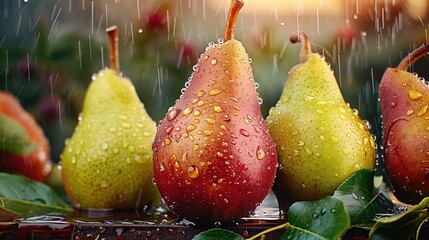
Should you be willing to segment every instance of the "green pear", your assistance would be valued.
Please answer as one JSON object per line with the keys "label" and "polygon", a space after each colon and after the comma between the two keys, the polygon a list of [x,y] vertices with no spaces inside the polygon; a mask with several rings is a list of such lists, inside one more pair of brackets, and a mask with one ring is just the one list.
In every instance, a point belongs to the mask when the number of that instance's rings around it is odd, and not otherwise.
{"label": "green pear", "polygon": [[111,45],[111,68],[100,71],[93,79],[87,91],[78,124],[72,136],[67,142],[61,157],[63,185],[74,207],[80,209],[122,209],[133,208],[151,204],[159,200],[159,194],[156,187],[152,182],[153,177],[152,160],[152,151],[151,147],[156,131],[156,124],[147,113],[136,92],[130,80],[121,76],[117,59],[117,28],[108,28]]}
{"label": "green pear", "polygon": [[352,110],[344,100],[332,70],[321,55],[311,52],[310,40],[302,33],[291,37],[291,43],[300,41],[302,45],[299,64],[292,68],[290,72],[280,99],[276,106],[271,108],[267,120],[270,132],[276,144],[279,160],[279,168],[273,189],[278,199],[282,209],[286,209],[288,205],[296,201],[307,200],[315,200],[332,194],[339,185],[356,171],[363,168],[375,169],[375,143],[365,122],[360,119],[356,110]]}

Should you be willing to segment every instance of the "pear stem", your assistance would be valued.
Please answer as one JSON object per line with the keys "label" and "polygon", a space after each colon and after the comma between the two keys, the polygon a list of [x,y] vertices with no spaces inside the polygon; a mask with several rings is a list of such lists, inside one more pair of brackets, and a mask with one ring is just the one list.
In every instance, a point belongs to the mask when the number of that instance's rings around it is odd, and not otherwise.
{"label": "pear stem", "polygon": [[119,67],[119,63],[118,42],[118,30],[117,26],[114,25],[107,28],[106,31],[108,35],[109,39],[109,44],[110,56],[109,54],[110,62],[110,68],[116,70],[118,73],[120,69]]}
{"label": "pear stem", "polygon": [[426,41],[426,42],[409,54],[398,64],[397,69],[407,71],[408,67],[411,65],[420,58],[425,55],[428,54],[429,48],[429,41]]}
{"label": "pear stem", "polygon": [[243,0],[231,0],[231,3],[228,16],[227,21],[225,28],[224,35],[224,41],[228,41],[229,40],[234,39],[234,30],[236,21],[240,10],[244,4]]}
{"label": "pear stem", "polygon": [[308,57],[308,55],[312,53],[311,48],[311,44],[309,40],[307,35],[303,32],[299,32],[301,33],[293,33],[290,37],[290,42],[294,44],[298,42],[302,43],[301,47],[299,59],[300,63],[302,63],[306,61]]}

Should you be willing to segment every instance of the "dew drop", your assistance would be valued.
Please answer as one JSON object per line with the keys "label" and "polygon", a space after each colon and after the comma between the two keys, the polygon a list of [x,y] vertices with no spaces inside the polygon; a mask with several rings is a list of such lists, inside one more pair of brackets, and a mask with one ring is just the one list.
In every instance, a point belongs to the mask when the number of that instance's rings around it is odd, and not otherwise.
{"label": "dew drop", "polygon": [[201,112],[199,110],[196,110],[196,112],[195,110],[193,114],[195,117],[200,116]]}
{"label": "dew drop", "polygon": [[213,132],[213,130],[204,130],[203,133],[205,136],[210,136]]}
{"label": "dew drop", "polygon": [[229,99],[237,103],[238,103],[238,99],[233,97],[228,97]]}
{"label": "dew drop", "polygon": [[108,148],[108,144],[107,143],[103,143],[102,145],[102,149],[105,150]]}
{"label": "dew drop", "polygon": [[180,113],[181,109],[174,109],[170,111],[167,115],[167,120],[170,122],[174,120],[178,115]]}
{"label": "dew drop", "polygon": [[422,93],[419,92],[415,90],[409,90],[408,92],[408,96],[410,100],[418,100],[423,96]]}
{"label": "dew drop", "polygon": [[239,136],[233,133],[230,133],[230,136],[233,138],[237,139],[238,137]]}
{"label": "dew drop", "polygon": [[262,128],[256,125],[254,126],[254,130],[256,133],[260,133],[261,129]]}
{"label": "dew drop", "polygon": [[391,108],[395,108],[397,105],[397,103],[395,102],[391,102],[390,105]]}
{"label": "dew drop", "polygon": [[218,113],[222,112],[222,108],[219,106],[214,106],[213,110]]}
{"label": "dew drop", "polygon": [[189,132],[194,130],[198,127],[194,124],[191,124],[186,127],[186,131]]}
{"label": "dew drop", "polygon": [[179,161],[175,161],[174,166],[176,168],[180,168],[181,166],[181,165]]}
{"label": "dew drop", "polygon": [[209,95],[211,96],[215,96],[221,93],[221,90],[219,89],[213,89],[209,91]]}
{"label": "dew drop", "polygon": [[172,126],[171,126],[167,128],[165,132],[166,134],[167,135],[168,135],[172,132],[173,128]]}
{"label": "dew drop", "polygon": [[427,104],[422,106],[417,114],[417,116],[421,117],[422,115],[423,117],[424,113],[425,115],[428,109],[428,105]]}
{"label": "dew drop", "polygon": [[165,170],[165,164],[161,162],[160,161],[159,168],[160,172],[166,171]]}
{"label": "dew drop", "polygon": [[256,82],[255,83],[255,89],[258,89],[260,86],[260,84]]}
{"label": "dew drop", "polygon": [[218,61],[214,58],[209,62],[213,65],[215,65],[217,62]]}
{"label": "dew drop", "polygon": [[189,107],[188,107],[183,111],[183,115],[187,116],[188,115],[191,113],[192,113],[193,109],[193,107],[191,106]]}
{"label": "dew drop", "polygon": [[206,117],[205,122],[206,122],[211,125],[215,124],[215,122],[216,122],[214,118],[209,118],[211,117],[207,118]]}
{"label": "dew drop", "polygon": [[244,129],[240,129],[239,132],[242,136],[249,137],[250,135],[250,133]]}
{"label": "dew drop", "polygon": [[197,178],[199,175],[199,171],[197,167],[198,166],[193,165],[189,167],[188,170],[188,176],[193,179]]}
{"label": "dew drop", "polygon": [[133,146],[129,146],[128,150],[132,153],[133,151],[134,153],[135,149]]}
{"label": "dew drop", "polygon": [[265,155],[265,153],[263,149],[259,146],[258,146],[256,150],[256,155],[258,160],[260,160],[264,159]]}
{"label": "dew drop", "polygon": [[206,103],[202,100],[199,100],[197,103],[197,106],[202,106]]}

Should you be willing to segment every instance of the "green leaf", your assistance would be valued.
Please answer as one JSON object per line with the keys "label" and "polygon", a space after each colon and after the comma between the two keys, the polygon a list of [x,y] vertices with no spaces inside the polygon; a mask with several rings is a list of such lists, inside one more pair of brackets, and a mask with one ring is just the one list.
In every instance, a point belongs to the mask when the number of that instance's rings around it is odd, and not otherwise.
{"label": "green leaf", "polygon": [[217,229],[212,229],[202,232],[191,239],[193,240],[243,240],[244,238],[237,234],[231,231],[223,229],[215,228]]}
{"label": "green leaf", "polygon": [[405,212],[395,215],[388,217],[382,218],[376,221],[369,234],[370,239],[385,239],[385,237],[392,237],[396,238],[401,235],[401,239],[412,239],[415,234],[417,230],[424,220],[428,218],[429,215],[426,207],[429,206],[429,197],[425,197],[419,204],[414,206]]}
{"label": "green leaf", "polygon": [[379,200],[379,194],[374,194],[374,172],[368,169],[362,169],[355,173],[341,184],[334,193],[334,197],[343,201],[349,214],[352,226],[359,224],[367,223],[372,221],[377,213],[385,213],[389,210]]}
{"label": "green leaf", "polygon": [[6,152],[15,154],[19,155],[23,155],[28,153],[36,149],[37,145],[30,142],[28,135],[24,128],[15,120],[5,115],[0,114],[0,149],[2,149]]}
{"label": "green leaf", "polygon": [[350,226],[350,220],[347,214],[347,211],[342,201],[338,199],[330,197],[326,197],[317,201],[295,202],[290,208],[288,212],[288,218],[290,225],[286,230],[285,234],[280,238],[284,240],[287,239],[294,239],[337,239],[343,235]]}
{"label": "green leaf", "polygon": [[15,212],[21,217],[25,217],[48,214],[54,214],[68,212],[74,210],[56,194],[55,190],[42,183],[30,180],[24,177],[16,175],[4,173],[0,173],[0,207],[9,211]]}

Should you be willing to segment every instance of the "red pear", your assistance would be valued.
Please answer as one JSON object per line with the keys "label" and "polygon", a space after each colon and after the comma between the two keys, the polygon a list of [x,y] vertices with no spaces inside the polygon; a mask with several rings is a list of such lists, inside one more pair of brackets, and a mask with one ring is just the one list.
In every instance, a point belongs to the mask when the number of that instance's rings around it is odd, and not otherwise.
{"label": "red pear", "polygon": [[182,96],[170,110],[160,124],[153,144],[154,160],[154,177],[166,204],[178,215],[202,225],[230,222],[248,215],[265,198],[272,186],[276,171],[277,157],[275,146],[261,113],[251,67],[249,57],[241,43],[233,38],[233,30],[238,12],[244,3],[240,0],[232,0],[232,3],[225,31],[224,42],[209,45],[201,56]]}
{"label": "red pear", "polygon": [[379,90],[380,105],[383,118],[383,140],[385,169],[394,189],[395,195],[401,201],[414,204],[417,203],[425,197],[429,196],[429,115],[428,111],[429,101],[429,89],[425,82],[419,79],[417,75],[407,71],[407,68],[419,58],[427,53],[429,49],[429,42],[427,42],[402,60],[398,67],[394,68],[388,68],[385,72],[380,83]]}
{"label": "red pear", "polygon": [[[6,144],[2,140],[4,133],[0,134],[0,159],[0,172],[8,172],[21,174],[33,180],[44,182],[51,169],[50,148],[48,140],[44,134],[42,129],[31,115],[21,105],[16,97],[8,91],[0,91],[0,116],[3,120],[7,120],[15,123],[14,125],[21,129],[27,134],[28,142],[37,146],[35,149],[29,152],[11,152],[4,148],[3,144]],[[7,141],[11,139],[4,139]],[[17,129],[11,129],[15,131]]]}

